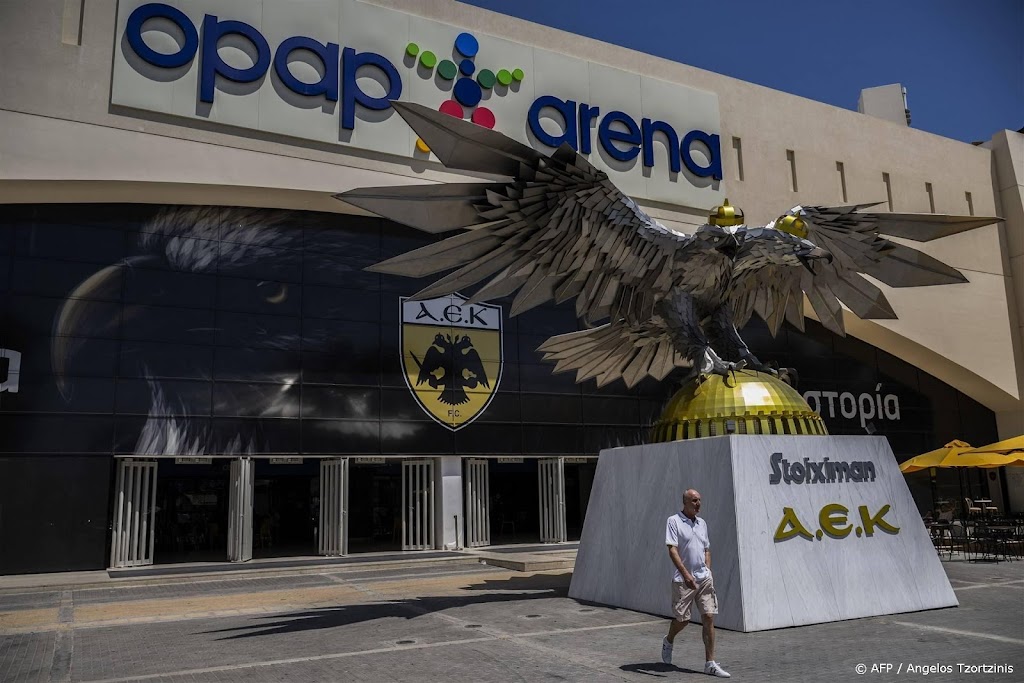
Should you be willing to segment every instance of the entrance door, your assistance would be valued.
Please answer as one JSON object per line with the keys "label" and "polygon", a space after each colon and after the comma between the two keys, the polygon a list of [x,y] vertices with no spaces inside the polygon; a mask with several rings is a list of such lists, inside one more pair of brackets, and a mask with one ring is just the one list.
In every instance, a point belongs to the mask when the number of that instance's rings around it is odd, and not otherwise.
{"label": "entrance door", "polygon": [[320,501],[319,538],[319,551],[321,555],[335,556],[346,555],[348,551],[347,515],[348,499],[348,458],[320,460]]}
{"label": "entrance door", "polygon": [[484,459],[466,459],[465,464],[465,491],[464,495],[465,543],[465,547],[478,547],[490,545],[489,477],[488,472],[488,461]]}
{"label": "entrance door", "polygon": [[566,523],[567,541],[578,541],[581,537],[594,479],[596,474],[596,459],[584,458],[566,458],[564,467]]}
{"label": "entrance door", "polygon": [[254,480],[254,462],[252,458],[244,457],[232,460],[230,468],[231,485],[229,503],[228,548],[228,560],[234,562],[243,562],[252,560]]}
{"label": "entrance door", "polygon": [[153,555],[155,535],[156,487],[157,479],[157,462],[128,459],[119,459],[115,495],[115,504],[110,567],[127,567],[153,564]]}
{"label": "entrance door", "polygon": [[549,458],[539,460],[539,467],[540,529],[541,542],[546,543],[566,542],[565,497],[564,462],[562,458]]}
{"label": "entrance door", "polygon": [[409,460],[402,463],[402,499],[403,521],[402,530],[402,550],[425,550],[434,548],[434,464],[432,460]]}

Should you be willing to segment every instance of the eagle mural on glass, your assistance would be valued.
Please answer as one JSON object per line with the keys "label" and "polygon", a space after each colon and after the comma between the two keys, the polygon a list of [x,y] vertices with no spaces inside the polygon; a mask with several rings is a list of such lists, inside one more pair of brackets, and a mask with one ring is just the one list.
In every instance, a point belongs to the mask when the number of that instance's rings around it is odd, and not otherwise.
{"label": "eagle mural on glass", "polygon": [[630,388],[649,376],[661,381],[676,367],[692,367],[696,373],[725,375],[743,367],[778,373],[753,355],[737,331],[756,312],[775,335],[785,319],[803,331],[805,293],[822,325],[843,336],[842,303],[862,319],[893,319],[898,317],[881,290],[862,275],[868,275],[894,288],[967,282],[959,271],[917,250],[887,239],[884,235],[924,242],[994,223],[999,218],[862,212],[874,203],[834,207],[798,206],[764,226],[745,226],[742,212],[726,203],[711,215],[708,223],[687,234],[662,226],[619,190],[604,173],[566,144],[548,156],[503,135],[416,104],[396,102],[392,105],[448,168],[510,177],[511,181],[358,189],[336,197],[392,220],[430,232],[472,228],[439,242],[381,262],[370,270],[419,278],[452,270],[412,298],[425,299],[476,288],[470,303],[516,294],[510,310],[513,316],[552,300],[559,303],[574,299],[576,314],[586,329],[552,337],[539,347],[558,372],[575,371],[577,383],[594,378],[600,387],[621,378]]}

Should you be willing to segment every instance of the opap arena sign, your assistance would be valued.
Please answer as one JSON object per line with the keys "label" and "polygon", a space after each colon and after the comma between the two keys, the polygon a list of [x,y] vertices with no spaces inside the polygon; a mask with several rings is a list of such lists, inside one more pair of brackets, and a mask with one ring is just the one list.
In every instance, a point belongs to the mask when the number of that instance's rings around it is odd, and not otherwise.
{"label": "opap arena sign", "polygon": [[390,108],[390,100],[413,101],[501,132],[545,152],[566,142],[604,170],[629,195],[685,205],[710,206],[721,198],[721,159],[717,95],[543,50],[354,0],[327,0],[322,2],[230,0],[143,2],[119,2],[112,95],[112,104],[402,156],[426,158],[430,151]]}

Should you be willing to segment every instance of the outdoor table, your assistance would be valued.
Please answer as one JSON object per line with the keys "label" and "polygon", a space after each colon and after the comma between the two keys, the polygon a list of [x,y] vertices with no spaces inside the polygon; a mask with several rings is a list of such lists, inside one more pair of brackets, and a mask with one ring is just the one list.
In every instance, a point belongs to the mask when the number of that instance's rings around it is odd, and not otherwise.
{"label": "outdoor table", "polygon": [[974,540],[979,553],[982,557],[975,556],[972,561],[980,561],[999,562],[1001,556],[1005,559],[1010,559],[1006,549],[1006,541],[1012,539],[1016,530],[1015,526],[997,525],[992,526],[982,524],[975,527]]}
{"label": "outdoor table", "polygon": [[1009,560],[1010,556],[1007,550],[1008,542],[1015,539],[1017,528],[1015,525],[993,525],[987,527],[994,548],[999,550],[999,552],[1005,559]]}

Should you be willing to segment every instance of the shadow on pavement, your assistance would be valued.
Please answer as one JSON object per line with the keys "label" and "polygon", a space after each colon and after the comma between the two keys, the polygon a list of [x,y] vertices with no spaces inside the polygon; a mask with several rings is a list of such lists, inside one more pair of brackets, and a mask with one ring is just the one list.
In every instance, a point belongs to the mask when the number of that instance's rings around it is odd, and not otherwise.
{"label": "shadow on pavement", "polygon": [[655,663],[640,663],[623,665],[618,668],[623,671],[664,678],[670,673],[682,673],[699,674],[704,675],[704,672],[692,669],[683,668],[670,664],[665,664],[661,662]]}
{"label": "shadow on pavement", "polygon": [[564,575],[535,575],[498,580],[486,580],[482,583],[465,587],[461,590],[482,591],[531,591],[527,592],[500,592],[460,596],[428,596],[314,609],[306,611],[272,615],[272,620],[245,626],[200,632],[206,634],[228,634],[217,640],[227,640],[334,628],[374,620],[390,618],[412,619],[427,614],[468,605],[565,597],[567,588]]}
{"label": "shadow on pavement", "polygon": [[570,570],[557,574],[538,574],[527,576],[516,576],[504,579],[486,579],[481,583],[472,584],[462,588],[462,590],[475,591],[490,591],[494,590],[509,591],[529,591],[546,590],[555,592],[558,597],[566,597],[568,592],[568,582],[567,578],[571,576]]}

